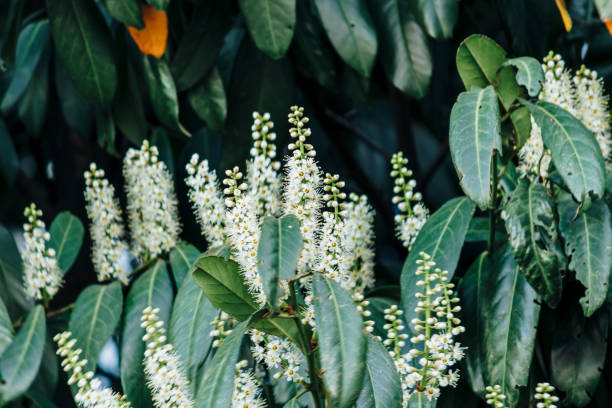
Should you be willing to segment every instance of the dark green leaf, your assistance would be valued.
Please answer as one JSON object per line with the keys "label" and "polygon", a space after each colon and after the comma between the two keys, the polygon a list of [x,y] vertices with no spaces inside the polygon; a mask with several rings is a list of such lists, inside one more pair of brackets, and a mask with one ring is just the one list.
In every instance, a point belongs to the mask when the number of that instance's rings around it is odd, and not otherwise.
{"label": "dark green leaf", "polygon": [[200,251],[192,245],[186,242],[181,242],[170,251],[169,257],[173,275],[178,288],[180,289],[186,275],[190,275],[194,263],[200,255]]}
{"label": "dark green leaf", "polygon": [[568,112],[558,106],[551,103],[541,101],[536,104],[522,101],[530,110],[536,123],[542,130],[542,138],[546,147],[550,149],[553,163],[556,169],[561,175],[575,199],[588,206],[590,193],[596,197],[602,197],[605,186],[605,177],[604,162],[600,148],[594,135],[577,119]]}
{"label": "dark green leaf", "polygon": [[32,307],[32,301],[25,293],[23,286],[23,270],[21,257],[14,240],[11,234],[4,226],[0,225],[0,298],[2,298],[8,310],[9,314],[13,320],[18,318]]}
{"label": "dark green leaf", "polygon": [[144,353],[146,346],[142,339],[145,330],[140,326],[142,313],[146,307],[160,308],[159,319],[168,323],[172,303],[173,293],[171,281],[164,261],[159,260],[135,281],[126,298],[121,341],[121,364],[120,369],[122,386],[125,394],[134,407],[154,407],[146,384],[143,363]]}
{"label": "dark green leaf", "polygon": [[586,211],[581,211],[577,216],[578,205],[571,197],[569,193],[560,192],[557,198],[557,207],[559,214],[559,230],[564,241],[566,252],[570,257],[569,269],[576,272],[576,277],[586,288],[585,295],[580,300],[585,316],[590,317],[606,300],[612,262],[612,222],[609,208],[603,200],[594,201],[590,209]]}
{"label": "dark green leaf", "polygon": [[363,333],[363,324],[361,316],[356,309],[351,295],[335,281],[329,279],[319,274],[315,274],[313,281],[314,311],[316,325],[318,333],[325,334],[318,337],[318,344],[319,350],[317,355],[328,394],[326,398],[333,407],[344,408],[352,406],[359,395],[364,377],[367,340]]}
{"label": "dark green leaf", "polygon": [[503,66],[498,70],[495,83],[494,84],[496,92],[502,105],[506,111],[509,111],[512,105],[521,94],[522,90],[516,80],[514,70],[511,66]]}
{"label": "dark green leaf", "polygon": [[521,179],[504,210],[506,214],[505,222],[509,243],[517,263],[521,266],[521,272],[532,286],[548,305],[555,307],[561,298],[562,290],[562,281],[561,270],[565,265],[559,246],[554,217],[554,208],[552,200],[547,194],[546,189],[542,184],[536,184],[530,185],[526,179]]}
{"label": "dark green leaf", "polygon": [[96,366],[101,350],[113,334],[120,320],[123,307],[123,296],[120,283],[116,281],[105,285],[91,285],[84,289],[78,297],[70,318],[70,330],[77,341],[78,347],[83,350],[81,357],[87,360],[87,364],[82,370],[87,371],[95,371]]}
{"label": "dark green leaf", "polygon": [[[486,242],[489,238],[489,219],[485,217],[473,217],[470,222],[465,238],[465,242],[477,242],[482,241]],[[495,237],[495,241],[498,242],[505,239],[505,232],[502,227],[500,228],[496,228]]]}
{"label": "dark green leaf", "polygon": [[296,216],[290,214],[279,218],[268,216],[264,218],[261,224],[261,234],[257,251],[258,263],[258,272],[262,279],[264,292],[266,293],[268,302],[273,308],[277,307],[280,286],[279,279],[288,279],[294,276],[299,256],[303,243],[299,228],[300,223]]}
{"label": "dark green leaf", "polygon": [[4,303],[0,297],[0,357],[6,348],[12,341],[14,333],[13,326],[7,309]]}
{"label": "dark green leaf", "polygon": [[469,90],[474,86],[483,88],[495,82],[497,69],[502,65],[505,60],[505,51],[493,40],[483,35],[477,34],[473,34],[461,43],[458,49],[456,57],[456,63],[459,74],[467,90]]}
{"label": "dark green leaf", "polygon": [[518,84],[524,86],[530,96],[534,97],[538,95],[544,82],[544,74],[540,62],[534,58],[530,57],[519,57],[510,59],[503,64],[506,65],[510,65],[517,68],[516,80]]}
{"label": "dark green leaf", "polygon": [[612,195],[612,163],[608,162],[606,162],[606,191],[610,194]]}
{"label": "dark green leaf", "polygon": [[590,318],[585,318],[576,304],[569,313],[565,312],[562,318],[557,319],[557,328],[554,333],[551,354],[551,365],[552,383],[566,393],[567,402],[582,408],[589,403],[598,385],[605,364],[607,344],[607,339],[609,335],[609,308],[602,308]]}
{"label": "dark green leaf", "polygon": [[227,113],[227,103],[225,91],[222,79],[217,68],[213,67],[205,77],[192,89],[187,94],[190,105],[194,110],[200,119],[204,120],[212,129],[219,130],[223,128]]}
{"label": "dark green leaf", "polygon": [[84,228],[79,218],[73,215],[69,211],[64,211],[56,216],[49,229],[50,237],[49,245],[55,249],[59,267],[65,272],[72,266],[78,254],[82,244],[84,233]]}
{"label": "dark green leaf", "polygon": [[115,124],[112,116],[112,112],[105,107],[96,109],[96,124],[97,142],[100,147],[105,149],[110,155],[119,156],[115,147],[116,133]]}
{"label": "dark green leaf", "polygon": [[56,353],[57,346],[52,337],[53,329],[49,328],[45,341],[45,344],[40,366],[37,375],[25,394],[28,398],[32,393],[52,396],[55,392],[58,383],[60,362]]}
{"label": "dark green leaf", "polygon": [[420,98],[425,94],[432,74],[432,62],[426,37],[421,28],[414,19],[410,10],[409,2],[398,0],[384,0],[380,1],[374,0],[370,8],[381,39],[380,46],[381,61],[386,74],[397,88],[415,97]]}
{"label": "dark green leaf", "polygon": [[4,121],[0,118],[0,173],[8,185],[13,185],[17,176],[19,165],[19,159],[12,140],[10,134],[9,130],[6,126]]}
{"label": "dark green leaf", "polygon": [[172,72],[176,82],[178,90],[183,91],[193,86],[205,77],[213,66],[223,44],[223,39],[231,25],[230,3],[225,0],[211,0],[198,3],[192,19],[185,31],[185,35],[179,44],[171,65]]}
{"label": "dark green leaf", "polygon": [[82,137],[87,140],[89,139],[91,123],[91,106],[80,94],[69,77],[64,67],[56,57],[55,62],[55,84],[60,104],[64,118],[69,127],[76,132]]}
{"label": "dark green leaf", "polygon": [[378,408],[397,407],[401,406],[402,396],[400,380],[397,370],[394,363],[384,345],[378,340],[368,335],[367,342],[366,367],[362,390],[356,402],[356,408]]}
{"label": "dark green leaf", "polygon": [[213,328],[210,323],[219,313],[206,297],[191,275],[186,274],[175,299],[170,320],[168,334],[169,340],[178,354],[192,386],[197,384],[197,374],[199,366],[203,363],[212,341],[210,334]]}
{"label": "dark green leaf", "polygon": [[49,97],[49,65],[50,49],[46,48],[41,56],[40,60],[34,72],[32,80],[30,81],[26,90],[18,107],[17,114],[21,121],[24,125],[29,135],[36,137],[40,134],[44,123],[47,109],[47,101]]}
{"label": "dark green leaf", "polygon": [[248,327],[251,322],[251,317],[234,327],[231,333],[222,343],[208,368],[197,393],[195,408],[209,408],[228,407],[231,405],[235,374],[236,370],[235,365],[238,361],[243,340],[244,335]]}
{"label": "dark green leaf", "polygon": [[146,4],[147,3],[155,7],[156,9],[161,10],[165,10],[169,4],[170,2],[170,0],[146,0]]}
{"label": "dark green leaf", "polygon": [[138,0],[102,0],[103,3],[111,16],[122,23],[132,26],[138,29],[143,29],[145,25],[142,16],[141,6]]}
{"label": "dark green leaf", "polygon": [[112,38],[103,17],[94,2],[77,0],[47,0],[47,10],[56,52],[66,68],[76,87],[84,97],[93,103],[105,105],[111,102],[115,92],[117,81],[117,77],[112,48]]}
{"label": "dark green leaf", "polygon": [[0,106],[0,110],[6,112],[11,109],[24,93],[30,82],[34,77],[34,72],[49,41],[49,26],[47,21],[42,20],[35,23],[31,23],[24,28],[19,35],[16,52],[16,58],[11,81],[8,88],[5,92]]}
{"label": "dark green leaf", "polygon": [[12,342],[5,350],[0,359],[0,372],[2,376],[2,380],[0,383],[0,406],[18,397],[26,391],[35,378],[39,368],[44,350],[46,331],[45,312],[42,306],[37,305],[29,314],[24,324],[19,331]]}
{"label": "dark green leaf", "polygon": [[416,282],[420,279],[416,273],[417,266],[416,261],[420,258],[419,253],[424,252],[430,255],[438,267],[449,272],[449,281],[454,274],[466,233],[475,208],[474,203],[466,197],[459,197],[448,201],[430,217],[419,233],[404,264],[401,275],[402,299],[405,315],[405,321],[409,322],[417,316],[414,310],[418,301],[414,295],[418,288]]}
{"label": "dark green leaf", "polygon": [[259,49],[272,58],[280,58],[285,54],[292,40],[296,18],[296,0],[239,0],[240,7],[250,34]]}
{"label": "dark green leaf", "polygon": [[450,38],[452,35],[454,27],[457,21],[458,9],[458,0],[418,0],[412,3],[420,24],[424,27],[429,35],[437,39]]}
{"label": "dark green leaf", "polygon": [[510,115],[511,121],[515,132],[517,137],[516,140],[516,144],[517,150],[521,148],[531,135],[531,115],[529,109],[523,106],[519,108],[512,111]]}
{"label": "dark green leaf", "polygon": [[495,92],[491,85],[483,89],[477,89],[460,94],[451,112],[449,143],[452,159],[460,179],[460,184],[464,192],[482,209],[492,206],[491,179],[491,167],[494,148],[501,152],[500,123],[500,117],[499,108]]}
{"label": "dark green leaf", "polygon": [[373,67],[377,51],[378,42],[376,31],[372,23],[372,19],[364,0],[320,0],[315,2],[320,18],[330,40],[337,52],[346,63],[364,76],[369,77]]}
{"label": "dark green leaf", "polygon": [[536,302],[537,297],[536,293],[527,282],[521,273],[513,258],[512,253],[506,248],[493,255],[494,263],[490,276],[490,281],[484,293],[486,300],[487,316],[484,328],[484,363],[485,385],[496,384],[501,386],[510,407],[515,405],[519,395],[518,386],[526,386],[528,379],[535,343],[535,339],[539,317],[540,307]]}

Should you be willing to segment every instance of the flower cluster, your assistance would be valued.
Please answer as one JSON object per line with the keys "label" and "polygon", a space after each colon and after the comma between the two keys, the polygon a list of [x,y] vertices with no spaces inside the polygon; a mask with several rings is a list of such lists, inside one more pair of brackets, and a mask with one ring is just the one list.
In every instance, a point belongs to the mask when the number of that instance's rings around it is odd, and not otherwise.
{"label": "flower cluster", "polygon": [[167,339],[165,335],[164,322],[158,319],[159,308],[146,307],[143,311],[141,326],[146,330],[142,340],[147,343],[144,360],[144,367],[155,406],[159,408],[193,408],[194,404],[189,387],[189,383],[183,371],[178,357],[171,344],[167,343]]}
{"label": "flower cluster", "polygon": [[404,328],[403,322],[399,319],[402,313],[395,306],[385,310],[385,317],[388,322],[385,326],[388,332],[384,344],[393,347],[390,351],[402,380],[402,387],[404,398],[404,407],[415,393],[423,393],[429,400],[438,398],[441,387],[455,386],[459,378],[458,370],[449,369],[464,357],[464,349],[459,343],[455,343],[454,337],[465,331],[455,314],[460,311],[459,299],[453,295],[454,284],[447,282],[448,272],[437,268],[429,255],[421,252],[416,274],[423,277],[417,282],[417,286],[424,288],[424,293],[418,292],[414,295],[419,299],[415,311],[420,316],[412,320],[414,336],[410,340],[414,347],[407,353],[399,355],[407,337],[406,333],[400,333]]}
{"label": "flower cluster", "polygon": [[395,179],[393,191],[395,195],[392,200],[394,204],[397,204],[400,213],[395,216],[395,221],[398,237],[406,248],[410,250],[419,232],[427,220],[429,213],[422,201],[422,196],[420,192],[415,192],[416,182],[412,177],[412,171],[407,168],[408,160],[404,157],[402,152],[397,152],[392,156],[391,163],[392,166],[391,177]]}
{"label": "flower cluster", "polygon": [[504,408],[505,406],[504,401],[506,397],[503,393],[500,385],[495,385],[493,386],[487,386],[485,389],[487,393],[485,394],[486,403],[494,408]]}
{"label": "flower cluster", "polygon": [[86,187],[84,192],[88,217],[91,221],[90,230],[92,241],[92,262],[100,282],[115,278],[124,284],[128,284],[129,262],[129,249],[124,239],[125,234],[118,200],[115,196],[115,190],[105,177],[104,170],[98,169],[95,163],[91,163],[88,171],[84,173]]}
{"label": "flower cluster", "polygon": [[232,330],[228,328],[226,328],[232,320],[230,316],[221,310],[220,314],[209,324],[215,327],[215,329],[211,331],[210,336],[214,338],[212,345],[213,348],[216,348],[220,346],[228,335],[231,334]]}
{"label": "flower cluster", "polygon": [[304,378],[299,374],[301,357],[300,353],[292,343],[286,339],[268,335],[255,329],[251,329],[250,333],[250,337],[253,344],[251,351],[254,358],[260,363],[265,363],[267,367],[273,369],[277,368],[280,370],[274,374],[275,379],[283,377],[288,381],[300,382]]}
{"label": "flower cluster", "polygon": [[186,166],[188,177],[184,180],[189,188],[188,196],[192,203],[196,218],[200,225],[202,233],[206,238],[211,247],[219,246],[224,244],[226,238],[224,220],[225,222],[225,210],[223,198],[218,185],[217,175],[213,170],[209,169],[209,164],[207,160],[203,160],[199,163],[199,155],[195,152]]}
{"label": "flower cluster", "polygon": [[266,406],[265,400],[260,397],[261,391],[258,383],[251,370],[247,369],[248,362],[245,359],[235,365],[236,375],[234,382],[234,388],[232,398],[232,408],[262,408]]}
{"label": "flower cluster", "polygon": [[536,391],[535,398],[537,401],[536,408],[557,408],[557,405],[554,404],[559,401],[558,397],[551,394],[555,391],[553,386],[546,382],[543,383],[538,383],[536,387]]}
{"label": "flower cluster", "polygon": [[373,228],[374,212],[367,200],[367,196],[352,193],[348,196],[350,201],[346,204],[345,212],[343,233],[341,239],[343,246],[346,265],[349,271],[350,277],[349,281],[353,287],[353,291],[357,293],[363,293],[365,289],[369,288],[374,286],[374,233]]}
{"label": "flower cluster", "polygon": [[124,161],[124,174],[126,182],[129,222],[132,241],[132,249],[135,256],[147,259],[153,258],[171,249],[176,245],[180,231],[177,202],[172,178],[165,164],[157,159],[159,154],[157,146],[151,146],[146,139],[139,150],[129,149],[126,154]]}
{"label": "flower cluster", "polygon": [[58,344],[57,354],[64,358],[61,364],[64,370],[71,375],[68,380],[68,385],[77,384],[78,390],[74,398],[78,404],[86,408],[127,408],[131,406],[124,396],[114,393],[110,388],[100,389],[100,380],[95,379],[93,371],[83,372],[83,368],[88,362],[84,359],[80,359],[81,349],[75,349],[76,339],[71,339],[71,332],[63,332],[56,335],[53,340]]}
{"label": "flower cluster", "polygon": [[43,299],[48,300],[56,294],[62,283],[62,272],[58,265],[55,250],[46,246],[50,239],[50,235],[46,228],[45,224],[40,218],[43,212],[33,203],[25,209],[24,214],[28,221],[23,225],[24,232],[25,248],[21,255],[24,267],[24,285],[27,295],[34,299]]}

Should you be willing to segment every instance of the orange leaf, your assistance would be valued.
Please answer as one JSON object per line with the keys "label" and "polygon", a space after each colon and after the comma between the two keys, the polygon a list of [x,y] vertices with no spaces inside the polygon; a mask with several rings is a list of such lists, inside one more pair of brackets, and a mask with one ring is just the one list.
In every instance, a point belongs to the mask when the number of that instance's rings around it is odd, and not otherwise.
{"label": "orange leaf", "polygon": [[568,12],[566,7],[565,0],[555,0],[555,2],[560,13],[566,30],[568,33],[572,28],[572,21],[571,17]]}
{"label": "orange leaf", "polygon": [[142,4],[142,13],[145,26],[141,31],[131,26],[127,26],[132,38],[138,46],[142,53],[160,58],[165,52],[168,35],[168,22],[166,12],[157,10],[153,6],[146,4]]}
{"label": "orange leaf", "polygon": [[605,23],[607,29],[611,36],[612,36],[612,19],[605,19],[601,20]]}

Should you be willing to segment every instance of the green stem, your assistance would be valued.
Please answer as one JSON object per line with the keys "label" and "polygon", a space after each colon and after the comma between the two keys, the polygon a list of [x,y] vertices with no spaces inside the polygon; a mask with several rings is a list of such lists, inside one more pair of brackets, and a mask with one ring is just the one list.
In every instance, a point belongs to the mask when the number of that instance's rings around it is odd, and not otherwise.
{"label": "green stem", "polygon": [[430,338],[431,333],[431,329],[430,325],[428,321],[431,316],[431,299],[430,292],[429,273],[429,269],[425,267],[425,304],[424,302],[425,310],[425,336],[424,345],[423,356],[426,360],[426,364],[422,368],[421,374],[422,378],[419,387],[421,392],[425,389],[425,385],[427,382],[426,375],[430,356],[427,343]]}

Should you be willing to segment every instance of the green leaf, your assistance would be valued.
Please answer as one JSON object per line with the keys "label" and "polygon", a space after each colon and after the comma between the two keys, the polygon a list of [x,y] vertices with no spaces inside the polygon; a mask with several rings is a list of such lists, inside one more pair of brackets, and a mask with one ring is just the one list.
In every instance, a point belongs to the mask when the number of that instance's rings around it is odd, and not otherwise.
{"label": "green leaf", "polygon": [[359,395],[364,377],[367,340],[363,333],[363,324],[361,316],[356,309],[351,295],[335,281],[329,279],[318,274],[313,277],[313,301],[315,320],[318,333],[325,334],[318,337],[318,344],[319,350],[317,354],[322,373],[322,377],[328,393],[326,399],[331,407],[345,408],[352,406]]}
{"label": "green leaf", "polygon": [[196,260],[201,255],[199,250],[195,247],[187,242],[182,241],[171,250],[169,255],[170,263],[174,279],[179,289],[184,281],[186,275],[189,275]]}
{"label": "green leaf", "polygon": [[33,301],[27,296],[23,287],[23,273],[22,260],[12,235],[4,226],[0,225],[0,296],[4,301],[10,315],[13,320],[17,319],[33,307]]}
{"label": "green leaf", "polygon": [[299,256],[303,243],[299,228],[300,223],[296,216],[290,214],[279,218],[268,216],[264,217],[261,226],[261,234],[257,251],[258,263],[258,272],[262,279],[264,292],[266,293],[268,302],[273,308],[277,307],[280,286],[279,279],[288,279],[294,276]]}
{"label": "green leaf", "polygon": [[507,111],[509,111],[512,105],[521,94],[522,90],[516,80],[514,69],[511,67],[502,65],[497,72],[496,80],[494,84],[495,90],[503,107]]}
{"label": "green leaf", "polygon": [[50,237],[49,245],[55,249],[59,266],[65,274],[72,265],[77,257],[82,244],[84,233],[84,228],[79,218],[73,215],[69,211],[64,211],[56,216],[49,229]]}
{"label": "green leaf", "polygon": [[498,68],[504,63],[506,53],[495,41],[483,35],[477,34],[473,34],[463,41],[459,46],[456,57],[456,63],[459,74],[466,89],[469,90],[474,86],[482,88],[494,83]]}
{"label": "green leaf", "polygon": [[557,319],[557,327],[554,333],[550,358],[552,381],[554,385],[566,393],[567,402],[582,408],[589,403],[597,388],[605,364],[607,344],[607,339],[609,335],[609,310],[602,308],[590,318],[585,318],[576,304],[569,312],[565,312],[562,317]]}
{"label": "green leaf", "polygon": [[564,267],[564,260],[559,247],[554,216],[554,208],[552,200],[547,194],[546,188],[540,184],[531,184],[525,179],[521,179],[504,210],[507,216],[505,222],[509,244],[517,262],[521,267],[521,271],[531,285],[549,306],[555,308],[562,296],[562,280],[561,271]]}
{"label": "green leaf", "polygon": [[491,85],[483,89],[476,89],[461,93],[451,111],[449,143],[452,159],[460,179],[460,184],[464,192],[482,209],[488,208],[492,206],[491,177],[492,158],[494,149],[501,153],[500,120],[499,108],[495,92]]}
{"label": "green leaf", "polygon": [[120,320],[123,306],[123,296],[120,283],[116,281],[109,284],[99,285],[91,285],[84,289],[78,297],[70,317],[70,330],[77,341],[78,347],[83,350],[81,357],[88,360],[83,371],[95,371],[96,366],[101,350],[113,334]]}
{"label": "green leaf", "polygon": [[523,276],[513,258],[512,253],[508,250],[503,248],[493,255],[494,263],[490,276],[490,281],[485,291],[487,316],[484,328],[484,359],[485,385],[496,384],[501,386],[510,407],[515,405],[519,395],[518,386],[526,386],[528,379],[535,343],[535,339],[539,317],[540,307],[536,302],[537,298],[536,293]]}
{"label": "green leaf", "polygon": [[106,108],[96,108],[96,122],[97,144],[111,155],[118,156],[118,153],[115,147],[116,134],[115,125],[112,115],[112,112]]}
{"label": "green leaf", "polygon": [[528,94],[533,97],[537,96],[539,93],[545,80],[543,71],[540,62],[534,58],[530,57],[520,57],[507,60],[503,65],[505,66],[509,65],[517,68],[516,80],[518,84],[524,86],[527,90]]}
{"label": "green leaf", "polygon": [[56,57],[55,62],[55,84],[63,116],[68,126],[82,137],[87,140],[89,139],[91,124],[91,106],[80,94],[69,77],[64,67]]}
{"label": "green leaf", "polygon": [[146,347],[142,339],[145,330],[140,326],[142,313],[145,307],[160,308],[159,319],[168,323],[172,303],[173,293],[171,281],[164,261],[158,259],[157,262],[135,281],[126,298],[121,341],[120,371],[123,390],[129,401],[136,407],[154,407],[146,383],[143,365],[144,352]]}
{"label": "green leaf", "polygon": [[378,43],[376,31],[372,23],[372,19],[364,0],[320,0],[315,2],[322,23],[333,46],[344,61],[363,76],[370,77],[377,52]]}
{"label": "green leaf", "polygon": [[[52,337],[52,333],[56,331],[50,326],[46,336],[40,367],[34,380],[24,395],[28,397],[33,394],[39,394],[53,396],[57,387],[59,376],[59,370],[60,362],[56,353],[57,346]],[[49,326],[55,324],[50,322]]]}
{"label": "green leaf", "polygon": [[146,2],[154,7],[159,10],[166,10],[170,2],[170,0],[146,0]]}
{"label": "green leaf", "polygon": [[[489,237],[489,219],[486,217],[473,217],[470,222],[465,238],[465,242],[484,242],[488,241]],[[496,225],[501,228],[496,228],[495,235],[495,241],[498,242],[506,239],[505,231],[502,226]]]}
{"label": "green leaf", "polygon": [[604,162],[600,148],[594,135],[576,118],[560,107],[551,103],[540,101],[536,104],[522,100],[523,104],[529,108],[537,125],[542,129],[542,138],[546,147],[550,149],[553,163],[556,169],[562,177],[575,199],[588,206],[590,194],[600,198],[603,194],[605,186],[605,177]]}
{"label": "green leaf", "polygon": [[105,105],[111,102],[115,92],[117,81],[117,76],[112,48],[112,37],[102,15],[94,2],[77,0],[47,0],[47,12],[49,16],[51,29],[56,51],[76,87],[87,100],[100,105]]}
{"label": "green leaf", "polygon": [[175,170],[174,165],[174,156],[171,143],[165,128],[161,127],[154,127],[150,134],[150,142],[158,148],[159,154],[159,160],[163,161],[166,165],[170,174],[174,174]]}
{"label": "green leaf", "polygon": [[0,172],[8,185],[13,185],[17,176],[19,168],[19,159],[12,140],[10,134],[9,130],[6,126],[4,120],[0,119]]}
{"label": "green leaf", "polygon": [[154,113],[160,122],[169,128],[190,136],[190,133],[180,124],[179,117],[179,108],[177,92],[172,75],[168,66],[164,60],[149,56],[143,55],[143,64],[146,77],[146,83]]}
{"label": "green leaf", "polygon": [[296,21],[296,0],[239,0],[239,4],[247,26],[250,35],[259,49],[272,58],[279,58],[284,56],[289,47],[293,36],[294,28]]}
{"label": "green leaf", "polygon": [[0,297],[0,357],[6,348],[12,341],[14,334],[13,325],[7,309],[4,303]]}
{"label": "green leaf", "polygon": [[385,347],[378,339],[368,336],[367,341],[366,367],[362,390],[356,402],[356,408],[378,408],[397,407],[401,406],[402,394],[400,380],[397,370],[393,361]]}
{"label": "green leaf", "polygon": [[557,198],[557,207],[559,214],[559,230],[565,243],[566,253],[570,255],[569,269],[576,272],[576,277],[586,288],[585,295],[580,300],[585,316],[590,317],[606,300],[612,264],[612,222],[609,209],[604,200],[594,201],[590,209],[577,214],[578,206],[568,193],[560,192]]}
{"label": "green leaf", "polygon": [[595,0],[595,5],[597,9],[599,15],[602,20],[608,20],[612,19],[612,2],[608,0]]}
{"label": "green leaf", "polygon": [[15,64],[13,70],[11,81],[5,92],[0,105],[0,109],[5,113],[12,108],[25,92],[30,82],[34,77],[34,72],[49,41],[49,26],[46,20],[42,20],[37,22],[29,24],[20,32],[17,43]]}
{"label": "green leaf", "polygon": [[102,0],[102,2],[112,17],[121,22],[130,26],[132,26],[140,30],[144,28],[145,26],[142,15],[141,6],[138,0]]}
{"label": "green leaf", "polygon": [[231,404],[234,385],[235,371],[236,373],[235,365],[238,361],[243,340],[244,335],[251,322],[251,317],[234,327],[229,335],[220,346],[207,370],[197,393],[195,408],[206,408],[229,407]]}
{"label": "green leaf", "polygon": [[465,362],[468,380],[472,391],[482,397],[484,397],[486,384],[483,375],[483,369],[486,358],[485,350],[483,346],[484,328],[487,315],[486,300],[488,295],[486,285],[491,274],[488,253],[484,251],[470,267],[461,281],[458,289],[462,307],[461,314],[466,331],[459,339],[460,343],[467,348]]}
{"label": "green leaf", "polygon": [[529,109],[523,106],[519,108],[512,111],[510,117],[512,124],[514,130],[517,136],[516,145],[517,149],[521,148],[529,138],[531,135],[531,115]]}
{"label": "green leaf", "polygon": [[222,79],[217,68],[213,67],[205,77],[192,89],[187,94],[189,102],[198,117],[206,122],[208,126],[215,130],[222,130],[227,114],[227,103],[225,91]]}
{"label": "green leaf", "polygon": [[169,340],[180,357],[180,359],[192,385],[197,384],[197,375],[199,366],[203,363],[212,341],[210,334],[213,328],[210,323],[219,313],[206,297],[191,275],[186,274],[178,292],[173,307],[168,332]]}
{"label": "green leaf", "polygon": [[457,21],[458,11],[458,0],[416,0],[413,4],[418,21],[426,30],[429,35],[437,39],[451,38],[454,27]]}
{"label": "green leaf", "polygon": [[373,17],[381,38],[380,45],[381,60],[384,71],[396,87],[406,93],[418,98],[424,96],[430,82],[432,71],[432,62],[426,36],[411,14],[409,2],[398,0],[384,0],[380,1],[371,1]]}
{"label": "green leaf", "polygon": [[49,65],[50,49],[46,48],[43,53],[25,92],[17,109],[17,115],[26,128],[28,134],[34,137],[38,137],[42,129],[44,123],[47,110],[47,103],[49,96]]}
{"label": "green leaf", "polygon": [[606,170],[606,190],[611,196],[612,194],[612,163],[608,162],[607,161],[605,166]]}
{"label": "green leaf", "polygon": [[420,258],[419,253],[424,252],[430,255],[438,267],[449,272],[449,281],[454,274],[466,233],[475,208],[474,203],[466,197],[459,197],[450,200],[437,210],[427,221],[419,233],[405,262],[401,274],[402,302],[405,314],[405,321],[409,322],[418,316],[414,311],[418,301],[414,295],[418,288],[416,282],[420,279],[416,272],[417,266],[416,261]]}
{"label": "green leaf", "polygon": [[178,90],[182,91],[192,87],[206,76],[214,65],[218,54],[223,44],[223,40],[231,26],[231,20],[230,3],[225,0],[208,0],[210,1],[199,2],[195,9],[193,18],[186,28],[185,33],[179,44],[171,64],[171,68]]}
{"label": "green leaf", "polygon": [[19,331],[12,342],[5,350],[0,359],[0,372],[2,376],[2,380],[0,383],[0,405],[15,399],[25,392],[35,378],[41,362],[45,341],[46,333],[45,312],[42,306],[38,305],[29,314],[24,324]]}

